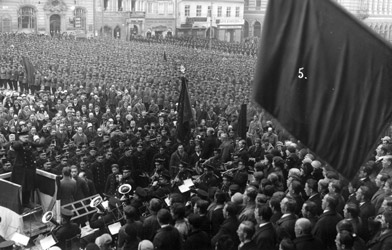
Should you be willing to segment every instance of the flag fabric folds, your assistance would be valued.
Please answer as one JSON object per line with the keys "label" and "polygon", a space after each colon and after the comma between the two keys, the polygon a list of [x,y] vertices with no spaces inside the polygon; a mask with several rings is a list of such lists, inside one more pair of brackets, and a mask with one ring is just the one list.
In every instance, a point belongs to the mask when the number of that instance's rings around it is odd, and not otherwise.
{"label": "flag fabric folds", "polygon": [[238,119],[238,135],[240,138],[245,140],[246,138],[247,128],[246,130],[247,120],[247,106],[246,104],[242,104],[241,107]]}
{"label": "flag fabric folds", "polygon": [[361,165],[371,157],[379,138],[390,123],[392,116],[392,48],[366,26],[331,0],[270,0],[265,18],[254,84],[254,98],[264,109],[276,118],[283,127],[318,156],[337,170],[348,179],[354,177]]}
{"label": "flag fabric folds", "polygon": [[23,56],[22,59],[22,64],[24,67],[26,72],[27,82],[30,84],[34,82],[35,80],[35,71],[36,71],[33,65],[29,59],[27,57]]}
{"label": "flag fabric folds", "polygon": [[181,77],[181,89],[178,104],[178,111],[177,132],[177,136],[179,140],[184,141],[188,139],[189,139],[190,134],[191,130],[192,112],[187,85],[187,81],[185,77]]}

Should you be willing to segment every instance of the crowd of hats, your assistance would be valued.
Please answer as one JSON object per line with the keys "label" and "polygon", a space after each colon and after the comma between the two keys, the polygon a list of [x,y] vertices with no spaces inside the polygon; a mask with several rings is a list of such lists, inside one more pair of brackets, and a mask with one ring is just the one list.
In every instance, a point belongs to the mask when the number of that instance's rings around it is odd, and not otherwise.
{"label": "crowd of hats", "polygon": [[[192,49],[185,46],[180,46],[169,39],[154,43],[139,41],[116,41],[116,46],[112,45],[112,41],[100,40],[75,41],[54,39],[43,37],[19,35],[13,36],[0,36],[0,41],[4,41],[0,47],[2,57],[0,57],[0,67],[20,66],[21,55],[28,55],[31,61],[37,70],[37,75],[41,77],[40,87],[55,87],[62,99],[68,96],[72,99],[84,93],[98,98],[101,91],[105,90],[114,85],[121,96],[128,94],[135,98],[141,98],[146,87],[151,90],[151,96],[163,94],[166,101],[171,101],[175,104],[178,100],[180,74],[178,67],[182,64],[186,70],[185,74],[189,81],[189,89],[191,101],[197,106],[203,104],[206,110],[212,106],[218,106],[224,110],[231,100],[238,107],[242,103],[248,103],[251,95],[250,90],[253,79],[256,58],[246,55],[222,53],[218,50]],[[163,60],[163,50],[167,56],[167,61]],[[10,43],[14,45],[13,49],[9,48]],[[42,93],[50,91],[45,88]],[[256,46],[256,41],[251,46]],[[253,103],[251,108],[255,108]]]}

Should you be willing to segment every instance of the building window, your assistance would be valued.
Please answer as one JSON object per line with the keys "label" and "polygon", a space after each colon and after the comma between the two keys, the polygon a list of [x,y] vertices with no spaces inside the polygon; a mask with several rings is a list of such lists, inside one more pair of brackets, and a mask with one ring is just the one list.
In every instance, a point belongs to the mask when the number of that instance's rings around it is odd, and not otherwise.
{"label": "building window", "polygon": [[36,14],[35,10],[31,7],[24,7],[20,9],[19,8],[18,19],[18,25],[19,29],[35,29],[36,27]]}
{"label": "building window", "polygon": [[190,16],[190,5],[185,5],[185,16]]}
{"label": "building window", "polygon": [[157,3],[153,3],[153,13],[157,14],[158,12],[158,4]]}
{"label": "building window", "polygon": [[201,5],[197,5],[196,14],[196,16],[201,16],[202,8],[202,6]]}
{"label": "building window", "polygon": [[164,2],[158,2],[158,14],[162,14],[161,15],[165,13],[164,10]]}
{"label": "building window", "polygon": [[86,12],[84,8],[78,7],[75,10],[75,28],[78,29],[85,30],[86,28]]}
{"label": "building window", "polygon": [[211,6],[208,6],[208,17],[211,17]]}
{"label": "building window", "polygon": [[164,13],[166,13],[167,15],[168,11],[168,2],[165,2],[164,5]]}
{"label": "building window", "polygon": [[11,18],[9,17],[2,17],[4,18],[0,19],[0,32],[11,32],[11,23],[12,25]]}
{"label": "building window", "polygon": [[174,6],[172,2],[169,2],[168,5],[168,9],[167,13],[169,14],[173,14],[174,12],[173,8]]}
{"label": "building window", "polygon": [[226,12],[226,17],[231,17],[231,7],[227,7]]}
{"label": "building window", "polygon": [[222,17],[222,6],[218,6],[217,15],[217,17]]}
{"label": "building window", "polygon": [[240,17],[240,7],[236,7],[235,16],[236,17]]}
{"label": "building window", "polygon": [[152,2],[148,2],[148,7],[147,11],[148,13],[152,13],[153,11],[153,3]]}
{"label": "building window", "polygon": [[256,10],[260,10],[261,8],[261,0],[256,0]]}

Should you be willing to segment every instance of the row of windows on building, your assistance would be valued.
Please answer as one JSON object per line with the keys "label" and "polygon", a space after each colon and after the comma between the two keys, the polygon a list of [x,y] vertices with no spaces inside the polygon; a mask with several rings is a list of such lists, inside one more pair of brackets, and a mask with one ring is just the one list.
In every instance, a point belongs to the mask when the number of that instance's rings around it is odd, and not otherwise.
{"label": "row of windows on building", "polygon": [[392,1],[390,0],[334,0],[338,3],[354,14],[359,11],[365,12],[369,15],[392,15]]}
{"label": "row of windows on building", "polygon": [[[189,5],[185,5],[184,15],[187,17],[191,16],[191,6]],[[197,5],[196,8],[196,16],[199,17],[199,16],[201,17],[203,12],[202,11],[202,7],[201,5]],[[232,8],[228,6],[226,9],[225,17],[232,17]],[[217,9],[217,17],[224,17],[222,16],[223,12],[223,8],[222,6],[218,6]],[[236,6],[238,7],[235,7],[235,17],[240,17],[240,7]],[[211,16],[211,6],[208,6],[207,10],[208,16]]]}
{"label": "row of windows on building", "polygon": [[371,0],[369,3],[369,10],[370,14],[379,14],[392,15],[392,1],[390,0]]}
{"label": "row of windows on building", "polygon": [[372,30],[373,30],[388,41],[391,42],[392,42],[392,24],[388,24],[386,23],[382,24],[378,23],[372,23],[369,25]]}
{"label": "row of windows on building", "polygon": [[[23,7],[18,10],[18,29],[37,29],[37,12],[34,8],[30,7]],[[77,29],[81,29],[86,30],[86,9],[78,7],[74,11],[74,18],[70,19],[70,23]],[[12,19],[10,15],[6,15],[1,18],[1,32],[11,32],[12,28]]]}
{"label": "row of windows on building", "polygon": [[147,5],[147,13],[152,14],[158,14],[162,15],[167,14],[174,14],[174,6],[173,2],[164,1],[161,1],[157,2],[148,2]]}

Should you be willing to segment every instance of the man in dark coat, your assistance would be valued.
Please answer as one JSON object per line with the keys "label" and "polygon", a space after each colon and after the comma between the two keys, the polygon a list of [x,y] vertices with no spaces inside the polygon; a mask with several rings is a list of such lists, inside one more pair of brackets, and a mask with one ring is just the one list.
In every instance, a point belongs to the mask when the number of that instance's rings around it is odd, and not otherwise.
{"label": "man in dark coat", "polygon": [[19,133],[19,140],[12,143],[12,147],[15,151],[16,155],[11,176],[11,181],[22,186],[22,202],[24,207],[33,208],[33,204],[30,201],[30,196],[35,187],[36,164],[33,152],[33,147],[39,145],[29,141],[28,131],[24,131]]}
{"label": "man in dark coat", "polygon": [[217,242],[222,235],[229,235],[233,241],[235,246],[239,245],[240,242],[238,236],[236,232],[238,228],[239,224],[239,222],[236,216],[237,214],[238,208],[234,203],[230,202],[226,203],[223,210],[223,215],[224,213],[225,220],[221,226],[221,227],[217,234],[212,238],[211,242],[212,246],[215,246]]}
{"label": "man in dark coat", "polygon": [[206,137],[204,142],[203,147],[201,158],[204,159],[208,159],[213,156],[213,150],[218,147],[220,143],[215,134],[215,133],[214,129],[210,127],[211,128],[207,128],[207,137]]}
{"label": "man in dark coat", "polygon": [[294,228],[297,217],[295,214],[296,207],[297,205],[295,200],[294,199],[286,197],[282,199],[281,204],[281,210],[283,214],[281,218],[276,222],[276,230],[278,235],[278,239],[281,240],[286,237],[288,237],[292,239],[292,241],[295,237]]}
{"label": "man in dark coat", "polygon": [[296,221],[295,226],[295,231],[296,239],[294,239],[294,242],[296,249],[307,250],[312,250],[316,249],[320,250],[324,249],[324,245],[323,244],[319,238],[313,236],[311,233],[312,230],[311,223],[308,219],[304,218],[301,218]]}
{"label": "man in dark coat", "polygon": [[[71,219],[73,215],[72,211],[66,209],[62,209],[61,211],[62,219],[60,227],[56,230],[56,228],[53,232],[58,242],[56,245],[62,249],[66,249],[67,243],[67,242],[72,240],[73,238],[77,238],[78,234],[82,233],[80,228],[79,228],[78,224],[71,222]],[[74,240],[79,242],[79,239]],[[74,246],[70,248],[74,249]]]}
{"label": "man in dark coat", "polygon": [[110,174],[111,170],[109,169],[105,169],[104,165],[103,164],[103,156],[101,155],[97,155],[96,160],[91,166],[90,168],[93,174],[93,180],[97,193],[103,194],[102,193],[104,192],[104,188],[106,183],[107,177]]}
{"label": "man in dark coat", "polygon": [[274,250],[277,242],[277,237],[276,232],[274,227],[270,221],[270,219],[272,216],[272,212],[271,208],[267,205],[263,204],[262,205],[260,204],[255,210],[255,217],[258,224],[256,228],[256,231],[253,237],[254,240],[257,246],[257,250]]}
{"label": "man in dark coat", "polygon": [[173,178],[177,173],[178,171],[178,165],[183,162],[190,163],[188,154],[184,151],[184,147],[183,145],[179,145],[177,148],[177,149],[171,156],[169,166],[170,164],[170,173]]}
{"label": "man in dark coat", "polygon": [[369,241],[367,245],[368,249],[375,250],[377,250],[392,249],[392,212],[390,211],[385,211],[378,219],[378,220],[381,224],[381,229],[372,240]]}
{"label": "man in dark coat", "polygon": [[374,205],[370,202],[372,195],[369,187],[368,186],[362,185],[357,189],[356,194],[356,199],[359,203],[360,212],[360,216],[362,220],[364,231],[365,231],[362,237],[365,241],[369,240],[368,234],[369,236],[368,223],[368,218],[371,217],[375,216],[376,212]]}
{"label": "man in dark coat", "polygon": [[202,224],[202,219],[200,215],[196,214],[191,214],[188,218],[189,223],[191,227],[191,231],[188,236],[184,244],[184,249],[189,250],[207,250],[211,249],[210,240],[210,239],[208,235],[205,231],[201,230],[200,228]]}
{"label": "man in dark coat", "polygon": [[89,188],[87,183],[84,178],[79,177],[79,175],[78,168],[74,165],[72,166],[71,167],[71,173],[72,177],[76,182],[77,189],[76,193],[75,200],[80,200],[85,198],[89,196],[90,193]]}
{"label": "man in dark coat", "polygon": [[138,214],[138,212],[136,208],[132,206],[127,206],[125,207],[124,208],[124,213],[126,221],[126,224],[122,226],[119,232],[118,237],[118,248],[121,249],[136,249],[139,242],[138,237],[140,238],[142,235],[142,222],[137,220]]}
{"label": "man in dark coat", "polygon": [[324,211],[322,215],[321,215],[312,232],[313,235],[321,239],[324,245],[326,250],[335,250],[336,248],[335,240],[337,232],[336,231],[336,226],[339,221],[343,219],[341,215],[336,212],[336,207],[338,203],[336,196],[328,194],[323,197],[322,203],[322,207]]}
{"label": "man in dark coat", "polygon": [[156,198],[154,198],[150,200],[148,208],[147,208],[150,214],[143,222],[143,239],[146,239],[152,241],[160,227],[160,226],[157,219],[157,214],[160,209],[161,209],[162,205],[160,200]]}
{"label": "man in dark coat", "polygon": [[318,192],[318,184],[316,180],[314,179],[308,179],[305,184],[305,192],[308,197],[309,197],[308,200],[313,202],[316,204],[317,208],[317,215],[319,215],[323,212],[321,206],[322,200],[320,195]]}
{"label": "man in dark coat", "polygon": [[172,219],[170,212],[166,209],[162,209],[158,211],[157,217],[158,221],[161,227],[158,231],[153,240],[153,244],[156,250],[181,250],[182,248],[182,242],[180,234],[178,230],[170,224],[170,223]]}
{"label": "man in dark coat", "polygon": [[258,250],[257,246],[255,242],[252,238],[255,232],[255,227],[253,222],[249,221],[243,221],[239,226],[238,230],[237,231],[238,236],[241,242],[239,246],[238,247],[239,250]]}

